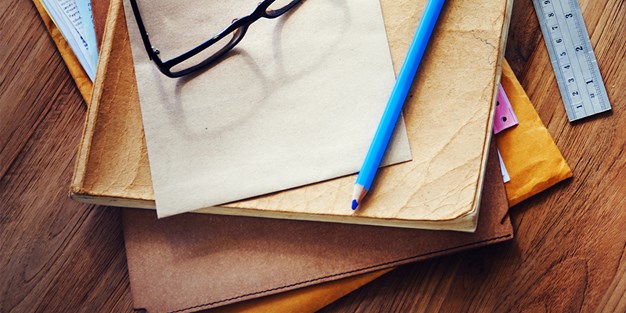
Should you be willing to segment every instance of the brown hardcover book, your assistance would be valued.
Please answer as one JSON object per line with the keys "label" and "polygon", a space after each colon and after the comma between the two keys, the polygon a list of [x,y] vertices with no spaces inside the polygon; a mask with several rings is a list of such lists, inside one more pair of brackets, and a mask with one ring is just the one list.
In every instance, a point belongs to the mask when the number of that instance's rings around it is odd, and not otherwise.
{"label": "brown hardcover book", "polygon": [[[513,231],[508,215],[508,206],[498,162],[496,151],[493,147],[490,152],[481,205],[481,216],[475,233],[420,230],[371,226],[201,214],[186,214],[158,220],[154,211],[129,209],[124,210],[124,234],[134,308],[150,312],[194,312],[328,282],[357,275],[512,239]],[[307,312],[311,308],[301,308]]]}
{"label": "brown hardcover book", "polygon": [[[437,39],[432,44],[420,74],[429,79],[419,79],[413,87],[412,96],[405,113],[409,139],[414,150],[414,161],[381,169],[377,189],[368,199],[368,209],[352,213],[344,209],[349,203],[339,193],[350,196],[355,177],[350,176],[199,211],[207,213],[300,219],[441,229],[473,230],[476,224],[492,122],[492,107],[497,89],[511,6],[511,1],[476,1],[464,0],[446,4],[440,25],[434,35]],[[147,208],[154,208],[154,198],[128,38],[121,0],[112,2],[104,37],[101,66],[95,83],[93,102],[88,114],[71,188],[71,196],[77,200],[90,203]],[[381,0],[395,68],[399,68],[426,1],[401,2],[416,10],[409,10],[398,1]],[[491,18],[467,18],[467,13],[487,15]]]}

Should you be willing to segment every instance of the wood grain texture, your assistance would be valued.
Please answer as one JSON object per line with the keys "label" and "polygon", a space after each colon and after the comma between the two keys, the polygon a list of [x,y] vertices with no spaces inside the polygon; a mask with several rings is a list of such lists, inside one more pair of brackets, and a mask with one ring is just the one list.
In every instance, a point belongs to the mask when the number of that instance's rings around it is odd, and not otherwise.
{"label": "wood grain texture", "polygon": [[[626,90],[626,39],[623,34],[626,17],[626,2],[619,0],[580,1],[614,112],[571,124],[567,120],[530,0],[514,3],[507,57],[553,137],[574,171],[574,178],[514,207],[511,214],[516,227],[516,239],[512,242],[403,267],[388,274],[326,308],[323,312],[402,312],[411,311],[484,312],[626,312],[626,154]],[[119,216],[117,210],[80,204],[67,200],[67,187],[70,181],[75,150],[79,141],[85,109],[79,94],[37,15],[31,1],[8,0],[0,3],[3,13],[0,22],[0,139],[0,312],[130,312],[131,304]]]}
{"label": "wood grain texture", "polygon": [[3,34],[0,39],[0,184],[0,286],[0,312],[94,312],[103,309],[107,311],[127,311],[131,304],[119,212],[76,203],[68,199],[66,187],[70,180],[85,109],[81,96],[77,89],[33,5],[30,1],[3,1],[0,5],[3,14],[0,20],[0,29]]}

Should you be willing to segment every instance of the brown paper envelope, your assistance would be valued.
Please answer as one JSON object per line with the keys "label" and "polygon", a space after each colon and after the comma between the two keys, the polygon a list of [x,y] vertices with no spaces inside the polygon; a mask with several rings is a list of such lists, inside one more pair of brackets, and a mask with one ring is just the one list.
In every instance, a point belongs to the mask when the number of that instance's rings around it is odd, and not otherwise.
{"label": "brown paper envelope", "polygon": [[[514,234],[507,214],[508,208],[495,149],[491,149],[481,205],[481,214],[476,232],[472,234],[447,231],[433,231],[340,224],[198,214],[189,214],[158,220],[154,211],[131,209],[124,210],[124,229],[130,280],[135,309],[143,308],[151,312],[192,312],[261,297],[357,275],[510,239]],[[292,300],[285,302],[276,301],[276,308],[288,306]]]}
{"label": "brown paper envelope", "polygon": [[390,268],[338,280],[289,291],[266,297],[246,301],[212,309],[206,310],[206,313],[259,313],[263,312],[274,313],[296,313],[315,312],[353,291],[379,277],[394,269]]}

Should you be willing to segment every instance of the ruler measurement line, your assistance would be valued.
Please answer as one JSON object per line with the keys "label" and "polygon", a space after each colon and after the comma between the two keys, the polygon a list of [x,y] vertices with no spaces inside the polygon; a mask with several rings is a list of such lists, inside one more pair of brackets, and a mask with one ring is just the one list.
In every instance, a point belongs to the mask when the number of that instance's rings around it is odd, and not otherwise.
{"label": "ruler measurement line", "polygon": [[584,24],[584,20],[577,0],[532,0],[534,4],[548,52],[565,108],[570,122],[611,109],[610,104],[589,36]]}
{"label": "ruler measurement line", "polygon": [[[575,78],[582,76],[584,81],[584,74],[583,67],[581,63],[579,58],[575,58],[576,67],[573,63],[571,57],[570,59],[568,53],[568,60],[572,67],[572,76],[574,80],[575,88],[568,89],[568,91],[571,95],[572,104],[574,107],[574,115],[577,119],[579,115],[586,116],[588,113],[588,106],[586,106],[585,99],[579,97],[581,88],[581,81]],[[564,29],[567,33],[567,40],[571,42],[571,46],[575,45],[571,28],[567,20],[567,14],[572,14],[571,9],[567,10],[563,7],[563,3],[559,3],[561,12],[563,12],[557,16],[565,16],[565,23],[568,27]],[[578,114],[577,108],[582,109],[582,114]],[[581,100],[579,102],[575,100]],[[578,95],[578,99],[576,98]]]}
{"label": "ruler measurement line", "polygon": [[[571,18],[573,25],[568,25],[568,31],[570,36],[573,37],[573,35],[571,32],[571,28],[574,27],[578,36],[578,43],[572,41],[573,45],[580,47],[584,41],[584,37],[582,33],[581,25],[578,23],[579,19]],[[586,75],[585,68],[581,62],[580,58],[576,58],[582,75],[582,81],[577,81],[577,86],[579,90],[584,88],[588,90],[587,83],[586,83],[590,78],[584,77],[592,75]],[[583,107],[584,116],[587,116],[589,113],[594,112],[593,104],[590,98],[584,98],[583,101]],[[572,5],[573,7],[571,0],[569,2],[569,14],[573,14]],[[587,62],[585,63],[589,64],[588,53],[585,53],[584,55]],[[580,86],[580,83],[582,83],[585,82],[584,86]],[[587,71],[591,72],[587,66]],[[588,51],[590,50],[590,47],[587,47]],[[583,50],[580,51],[585,51],[583,45]],[[565,22],[569,24],[567,20]]]}
{"label": "ruler measurement line", "polygon": [[[591,46],[591,42],[588,33],[584,24],[581,24],[581,19],[575,19],[579,36],[582,42],[581,44],[586,47],[585,59],[586,58],[588,64],[593,64],[593,66],[597,67],[597,61],[593,53],[593,49]],[[592,85],[595,93],[595,97],[592,97],[592,106],[594,101],[598,104],[601,111],[605,111],[611,108],[608,101],[608,96],[605,91],[601,90],[596,84]],[[591,79],[595,82],[600,82],[603,84],[602,78],[597,75],[595,71],[591,71]],[[603,101],[601,102],[597,99],[603,99],[599,97],[606,97],[607,101],[605,102]],[[570,6],[575,5],[574,0],[569,0]],[[581,15],[582,18],[582,12]]]}
{"label": "ruler measurement line", "polygon": [[[555,39],[554,33],[562,34],[556,15],[556,10],[552,1],[547,1],[550,5],[550,9],[546,14],[545,9],[543,13],[546,18],[546,27],[549,27],[556,32],[547,31],[549,39],[551,44],[546,43],[548,51],[551,56],[552,62],[555,69],[555,75],[560,88],[561,95],[564,100],[569,98],[570,93],[572,92],[567,84],[560,86],[562,81],[568,76],[556,70],[554,63],[556,63],[556,67],[564,71],[571,71],[571,67],[572,65],[571,60],[564,64],[561,59],[557,57],[558,53],[557,48],[559,43],[557,38]],[[569,116],[576,116],[576,112],[571,109],[570,107],[566,106],[566,111]],[[553,18],[554,23],[549,23],[549,18]],[[543,27],[543,22],[541,26]]]}

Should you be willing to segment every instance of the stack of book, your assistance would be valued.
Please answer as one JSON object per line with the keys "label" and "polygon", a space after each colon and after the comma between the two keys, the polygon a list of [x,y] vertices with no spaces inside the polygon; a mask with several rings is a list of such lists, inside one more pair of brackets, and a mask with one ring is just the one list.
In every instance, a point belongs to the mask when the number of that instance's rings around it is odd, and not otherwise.
{"label": "stack of book", "polygon": [[[124,209],[124,231],[132,293],[135,307],[150,312],[194,312],[332,281],[339,286],[345,278],[462,250],[513,239],[513,231],[508,215],[508,204],[492,136],[493,115],[499,83],[512,1],[478,1],[464,0],[447,3],[429,51],[404,112],[408,137],[413,153],[413,161],[382,168],[378,189],[368,200],[374,209],[353,214],[345,210],[347,200],[327,190],[350,190],[355,176],[344,177],[159,220],[152,210]],[[112,0],[108,12],[94,12],[97,27],[106,16],[106,25],[95,31],[103,33],[99,62],[71,188],[71,197],[82,202],[137,208],[154,209],[154,197],[129,37],[122,0]],[[394,67],[399,69],[426,1],[402,1],[380,0]]]}

